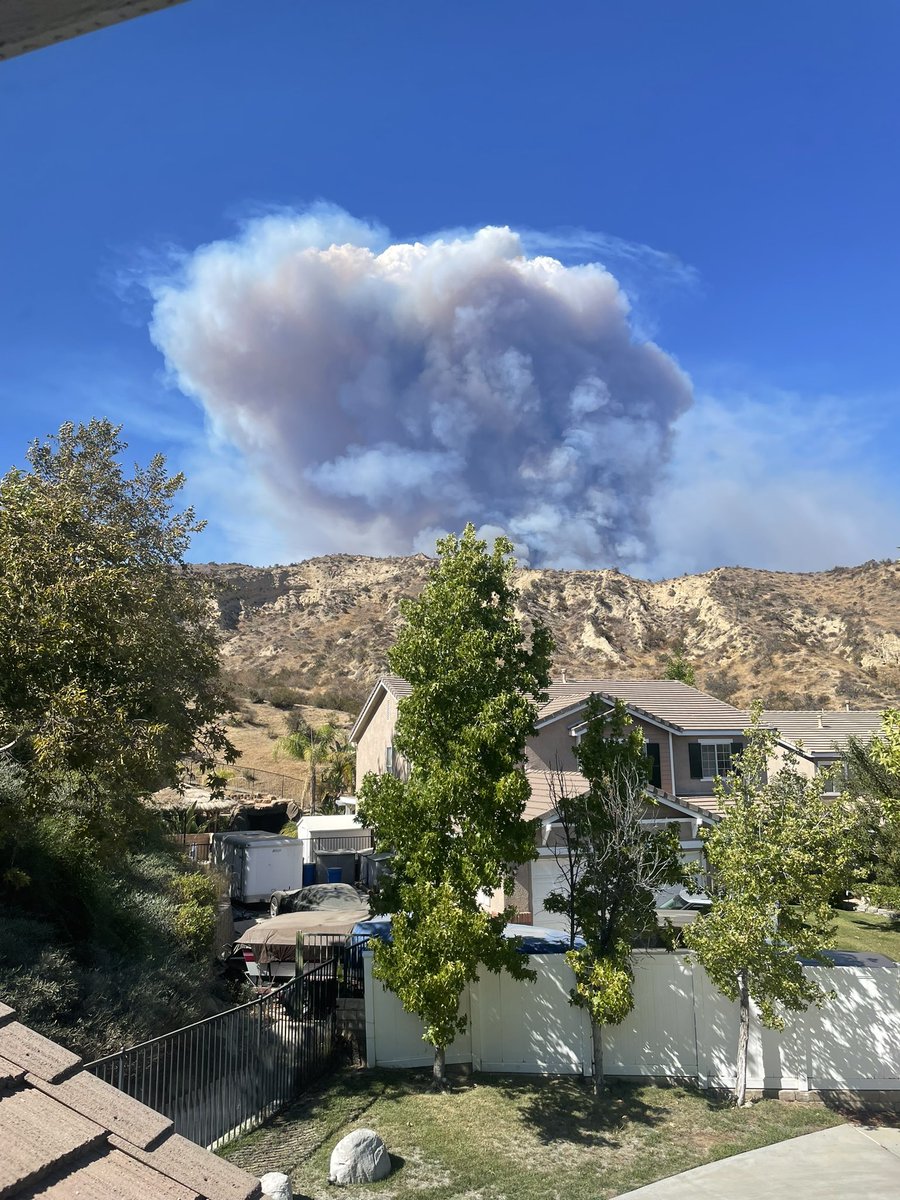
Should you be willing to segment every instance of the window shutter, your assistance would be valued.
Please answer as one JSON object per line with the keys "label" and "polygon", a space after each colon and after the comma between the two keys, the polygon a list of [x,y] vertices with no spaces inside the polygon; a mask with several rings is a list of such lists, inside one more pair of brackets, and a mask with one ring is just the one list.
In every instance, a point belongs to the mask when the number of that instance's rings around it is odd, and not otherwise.
{"label": "window shutter", "polygon": [[661,789],[661,752],[659,743],[646,743],[646,753],[650,761],[650,767],[649,782],[653,786]]}
{"label": "window shutter", "polygon": [[690,777],[693,779],[703,779],[703,772],[701,752],[701,747],[699,743],[689,743],[688,747],[690,768]]}
{"label": "window shutter", "polygon": [[732,763],[736,756],[738,756],[742,753],[744,746],[742,742],[733,742],[731,745],[731,751]]}

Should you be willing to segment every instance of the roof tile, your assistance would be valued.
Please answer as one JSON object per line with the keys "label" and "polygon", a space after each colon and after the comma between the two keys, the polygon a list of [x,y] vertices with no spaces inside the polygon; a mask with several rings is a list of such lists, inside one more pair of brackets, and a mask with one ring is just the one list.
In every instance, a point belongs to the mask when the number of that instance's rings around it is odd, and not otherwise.
{"label": "roof tile", "polygon": [[0,1026],[0,1056],[49,1082],[57,1082],[74,1071],[82,1062],[78,1056],[17,1021],[13,1021]]}
{"label": "roof tile", "polygon": [[198,1194],[165,1177],[121,1151],[113,1150],[64,1175],[58,1174],[30,1191],[22,1200],[199,1200]]}
{"label": "roof tile", "polygon": [[177,1134],[172,1134],[156,1149],[149,1151],[138,1150],[114,1135],[109,1139],[113,1145],[128,1152],[134,1157],[210,1200],[254,1200],[261,1195],[261,1185],[244,1171]]}
{"label": "roof tile", "polygon": [[21,1082],[24,1078],[26,1073],[24,1069],[4,1059],[0,1058],[0,1090],[7,1090]]}
{"label": "roof tile", "polygon": [[824,711],[816,710],[770,710],[763,713],[763,722],[772,726],[788,741],[802,744],[803,749],[808,752],[826,754],[845,747],[851,735],[867,743],[881,727],[882,713],[877,710]]}
{"label": "roof tile", "polygon": [[18,1189],[105,1140],[106,1130],[32,1089],[21,1089],[0,1097],[0,1196],[15,1195]]}
{"label": "roof tile", "polygon": [[167,1133],[173,1130],[173,1121],[86,1071],[83,1071],[59,1084],[50,1084],[34,1076],[28,1076],[28,1082],[49,1096],[84,1116],[94,1120],[135,1146],[144,1149],[149,1148]]}
{"label": "roof tile", "polygon": [[593,692],[611,699],[620,698],[627,706],[663,721],[678,730],[686,732],[714,729],[740,731],[749,725],[749,714],[679,681],[671,680],[626,680],[591,679],[551,684],[548,690],[548,701],[539,708],[538,720],[542,721],[582,705]]}

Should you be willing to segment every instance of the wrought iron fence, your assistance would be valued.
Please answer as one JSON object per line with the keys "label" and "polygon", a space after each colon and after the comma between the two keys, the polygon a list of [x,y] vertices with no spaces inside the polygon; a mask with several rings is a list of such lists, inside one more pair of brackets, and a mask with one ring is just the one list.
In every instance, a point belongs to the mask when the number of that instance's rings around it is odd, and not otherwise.
{"label": "wrought iron fence", "polygon": [[310,934],[303,937],[302,950],[305,964],[309,966],[323,959],[334,958],[336,963],[337,995],[343,998],[360,998],[364,995],[363,952],[370,940],[369,935]]}
{"label": "wrought iron fence", "polygon": [[297,978],[244,1005],[87,1064],[87,1070],[173,1119],[178,1134],[211,1148],[252,1129],[292,1100],[331,1064],[337,1045],[335,1013],[339,983],[339,959],[337,955],[308,964]]}

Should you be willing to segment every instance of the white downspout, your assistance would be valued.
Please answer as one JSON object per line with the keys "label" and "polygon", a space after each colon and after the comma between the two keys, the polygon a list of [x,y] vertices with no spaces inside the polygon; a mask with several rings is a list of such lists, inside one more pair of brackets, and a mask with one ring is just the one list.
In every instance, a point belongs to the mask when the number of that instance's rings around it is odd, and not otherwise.
{"label": "white downspout", "polygon": [[670,762],[670,774],[672,790],[672,795],[677,797],[677,789],[675,777],[675,764],[672,733],[669,730],[668,735]]}

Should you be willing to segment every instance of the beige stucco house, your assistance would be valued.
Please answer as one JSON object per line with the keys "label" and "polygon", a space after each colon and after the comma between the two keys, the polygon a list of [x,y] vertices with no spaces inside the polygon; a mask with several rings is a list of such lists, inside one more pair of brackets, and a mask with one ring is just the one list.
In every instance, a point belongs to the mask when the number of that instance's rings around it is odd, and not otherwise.
{"label": "beige stucco house", "polygon": [[[646,821],[673,823],[678,831],[685,859],[699,863],[701,851],[698,829],[715,821],[718,812],[713,794],[714,776],[727,772],[732,755],[740,750],[749,714],[677,681],[618,681],[595,679],[551,684],[547,701],[539,709],[535,735],[528,742],[524,767],[533,791],[524,816],[537,821],[537,859],[519,869],[513,896],[492,896],[491,907],[515,906],[520,919],[554,927],[562,919],[543,910],[544,898],[559,885],[552,780],[559,773],[572,790],[582,790],[586,784],[578,773],[574,750],[585,728],[585,709],[589,697],[596,693],[613,705],[617,698],[625,702],[632,720],[642,730],[651,764],[651,781],[647,788]],[[357,786],[369,772],[406,774],[408,766],[394,748],[392,740],[400,702],[411,690],[400,677],[385,675],[375,685],[349,735],[357,750]]]}
{"label": "beige stucco house", "polygon": [[[495,895],[489,899],[490,908],[515,907],[518,920],[551,927],[563,927],[563,918],[544,909],[545,898],[560,886],[559,843],[553,788],[561,784],[576,793],[587,785],[578,771],[574,750],[585,729],[585,711],[589,697],[595,693],[612,706],[617,698],[624,702],[634,724],[642,731],[651,766],[645,821],[671,823],[676,827],[685,861],[702,866],[701,827],[715,824],[721,814],[714,792],[714,778],[728,774],[733,758],[743,747],[750,714],[678,681],[588,679],[550,684],[547,701],[539,708],[535,734],[527,742],[524,768],[532,786],[524,817],[536,821],[536,859],[518,869],[512,896]],[[812,775],[821,770],[834,774],[843,747],[851,734],[867,741],[880,725],[880,712],[774,712],[764,713],[763,723],[777,730],[781,757],[794,751],[802,768]],[[408,766],[392,745],[400,701],[411,692],[407,681],[387,674],[376,683],[349,735],[357,750],[357,787],[368,772],[406,774]]]}

